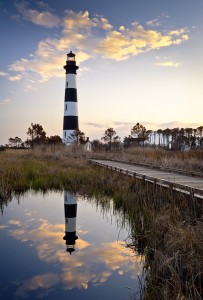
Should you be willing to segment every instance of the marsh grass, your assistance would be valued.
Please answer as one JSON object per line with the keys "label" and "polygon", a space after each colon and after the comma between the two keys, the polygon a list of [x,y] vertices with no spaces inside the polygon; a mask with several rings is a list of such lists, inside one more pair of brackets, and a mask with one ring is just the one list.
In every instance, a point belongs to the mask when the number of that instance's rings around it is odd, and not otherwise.
{"label": "marsh grass", "polygon": [[185,195],[158,188],[155,192],[151,184],[146,184],[144,195],[142,190],[138,188],[134,200],[137,205],[132,205],[133,199],[133,195],[129,195],[126,202],[128,208],[132,219],[132,230],[134,238],[133,246],[142,254],[145,255],[145,276],[144,299],[192,299],[190,300],[202,299],[203,291],[203,221],[202,200],[192,199]]}
{"label": "marsh grass", "polygon": [[174,151],[169,151],[164,149],[148,148],[135,147],[133,148],[126,149],[123,153],[121,158],[130,162],[148,164],[164,168],[172,168],[187,171],[199,172],[203,172],[203,149],[195,150],[186,152]]}
{"label": "marsh grass", "polygon": [[[131,247],[139,254],[145,258],[145,265],[144,270],[145,283],[142,288],[143,294],[143,299],[161,299],[166,300],[181,299],[202,300],[203,288],[203,213],[202,200],[192,199],[188,196],[159,187],[154,186],[132,178],[97,167],[92,167],[86,159],[95,155],[95,153],[85,153],[82,148],[67,147],[55,148],[45,148],[41,147],[30,151],[5,151],[0,153],[0,187],[1,211],[7,205],[14,195],[18,195],[30,189],[38,191],[57,190],[65,189],[87,196],[95,196],[105,206],[109,198],[114,198],[114,209],[123,211],[124,217],[131,223],[133,243],[125,246]],[[145,162],[154,161],[155,163],[172,159],[170,155],[150,149],[142,153],[136,148],[130,155],[125,153],[96,154],[98,158],[112,158],[121,159],[136,160]],[[179,164],[192,160],[190,167],[194,166],[193,159],[200,160],[202,154],[181,155],[177,153],[176,159],[180,160]]]}

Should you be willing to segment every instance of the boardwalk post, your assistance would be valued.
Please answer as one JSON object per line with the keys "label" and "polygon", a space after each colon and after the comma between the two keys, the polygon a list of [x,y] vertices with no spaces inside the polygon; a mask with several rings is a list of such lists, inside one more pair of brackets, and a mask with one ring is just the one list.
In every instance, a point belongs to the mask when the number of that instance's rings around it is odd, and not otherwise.
{"label": "boardwalk post", "polygon": [[153,182],[154,186],[154,192],[156,192],[157,186],[157,179],[154,179],[154,184]]}
{"label": "boardwalk post", "polygon": [[144,175],[143,174],[142,179],[143,184],[145,184],[146,180],[145,181],[146,176]]}
{"label": "boardwalk post", "polygon": [[190,190],[190,196],[193,201],[194,198],[194,189],[192,187]]}

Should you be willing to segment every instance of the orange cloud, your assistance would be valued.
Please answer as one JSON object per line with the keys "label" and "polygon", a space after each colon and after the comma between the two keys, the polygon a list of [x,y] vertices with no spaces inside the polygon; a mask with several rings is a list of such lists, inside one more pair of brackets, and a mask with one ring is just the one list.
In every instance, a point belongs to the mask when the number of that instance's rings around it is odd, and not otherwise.
{"label": "orange cloud", "polygon": [[180,29],[167,34],[163,34],[162,32],[154,30],[145,30],[143,26],[134,23],[134,29],[126,29],[122,26],[120,27],[120,31],[109,31],[104,39],[99,41],[97,52],[109,58],[117,60],[124,60],[143,52],[173,45],[179,44],[189,39],[189,37],[186,33],[187,29]]}

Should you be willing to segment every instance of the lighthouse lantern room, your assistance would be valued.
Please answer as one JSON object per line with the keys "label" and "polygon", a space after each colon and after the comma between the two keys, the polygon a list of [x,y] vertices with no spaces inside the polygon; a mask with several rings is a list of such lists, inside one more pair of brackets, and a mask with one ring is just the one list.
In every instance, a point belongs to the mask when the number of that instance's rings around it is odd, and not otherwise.
{"label": "lighthouse lantern room", "polygon": [[78,116],[77,95],[76,77],[77,73],[76,72],[79,67],[76,64],[75,58],[75,54],[70,51],[71,52],[67,54],[67,59],[66,64],[64,68],[66,72],[65,93],[64,106],[64,111],[63,132],[63,143],[67,144],[71,144],[73,139],[72,140],[71,136],[75,130],[79,128]]}

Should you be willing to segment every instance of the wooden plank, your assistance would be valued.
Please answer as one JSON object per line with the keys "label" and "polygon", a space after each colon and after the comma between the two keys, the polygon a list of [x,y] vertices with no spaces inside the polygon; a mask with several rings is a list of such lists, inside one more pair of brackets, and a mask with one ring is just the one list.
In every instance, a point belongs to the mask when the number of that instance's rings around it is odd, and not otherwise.
{"label": "wooden plank", "polygon": [[203,199],[203,178],[180,174],[180,173],[171,172],[158,169],[150,169],[149,167],[143,166],[131,165],[128,163],[114,161],[102,160],[89,160],[93,163],[110,169],[130,176],[134,176],[138,178],[152,183],[156,182],[157,185],[173,188],[173,189],[184,193],[191,194]]}

